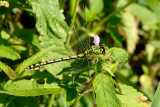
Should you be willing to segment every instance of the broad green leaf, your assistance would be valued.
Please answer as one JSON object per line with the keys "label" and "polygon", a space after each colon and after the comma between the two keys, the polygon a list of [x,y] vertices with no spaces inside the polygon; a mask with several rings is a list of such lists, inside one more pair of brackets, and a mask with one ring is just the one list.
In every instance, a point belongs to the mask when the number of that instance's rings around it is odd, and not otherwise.
{"label": "broad green leaf", "polygon": [[120,48],[114,47],[112,49],[111,47],[108,51],[107,55],[112,56],[115,58],[115,61],[120,61],[118,62],[124,64],[128,59],[128,53],[124,50]]}
{"label": "broad green leaf", "polygon": [[63,89],[60,87],[59,86],[59,80],[53,77],[53,76],[46,72],[41,72],[43,73],[38,72],[33,75],[32,74],[32,79],[28,80],[24,78],[21,79],[21,78],[18,79],[13,81],[9,84],[8,84],[3,87],[3,90],[0,90],[0,93],[5,93],[10,95],[21,96],[36,96],[48,94],[56,94],[61,93],[59,92]]}
{"label": "broad green leaf", "polygon": [[103,9],[104,5],[103,0],[92,0],[91,5],[90,3],[90,8],[91,12],[95,13],[96,14],[100,13]]}
{"label": "broad green leaf", "polygon": [[117,96],[116,95],[114,91],[115,88],[113,83],[112,82],[105,74],[101,73],[97,74],[93,82],[93,89],[95,93],[96,101],[97,106],[100,107],[121,107],[121,103]]}
{"label": "broad green leaf", "polygon": [[151,107],[159,107],[160,105],[160,99],[159,101],[160,97],[160,84],[159,84],[157,89],[156,90],[155,97],[154,95],[153,101]]}
{"label": "broad green leaf", "polygon": [[147,97],[142,94],[143,93],[137,92],[138,91],[130,86],[125,85],[123,84],[119,84],[120,88],[121,87],[123,94],[124,95],[118,95],[120,94],[117,95],[120,100],[122,103],[122,107],[127,107],[125,106],[130,107],[150,107],[151,106],[151,102],[149,101],[147,101]]}
{"label": "broad green leaf", "polygon": [[46,35],[52,38],[54,37],[63,39],[65,40],[67,35],[68,29],[68,27],[65,21],[63,20],[65,19],[62,13],[60,12],[59,7],[59,1],[57,0],[29,0],[32,5],[33,10],[36,15],[37,21],[36,26],[38,30],[41,34],[41,35],[45,35],[46,37]]}
{"label": "broad green leaf", "polygon": [[23,71],[24,71],[26,67],[41,60],[42,57],[46,56],[46,53],[52,50],[55,46],[56,45],[53,45],[48,48],[41,51],[37,53],[31,57],[22,62],[17,68],[15,72],[18,74],[19,74]]}
{"label": "broad green leaf", "polygon": [[135,48],[136,50],[136,45],[138,41],[139,37],[138,38],[138,33],[137,29],[138,31],[136,20],[135,22],[135,17],[129,12],[124,12],[122,16],[122,22],[124,26],[123,25],[123,30],[124,30],[127,43],[127,51],[130,53],[134,53]]}
{"label": "broad green leaf", "polygon": [[158,0],[146,0],[146,1],[150,7],[156,14],[159,20],[160,23],[160,13],[159,15],[160,11],[160,7],[159,9],[160,5],[160,1]]}
{"label": "broad green leaf", "polygon": [[141,22],[149,28],[155,30],[157,29],[158,19],[158,18],[155,13],[151,11],[147,8],[141,5],[134,3],[133,3],[126,9],[128,10],[135,16],[139,19],[140,19]]}
{"label": "broad green leaf", "polygon": [[53,94],[60,93],[60,88],[57,84],[53,83],[48,84],[46,83],[42,85],[35,83],[35,81],[27,80],[18,80],[20,81],[15,81],[13,82],[9,85],[4,88],[4,90],[0,90],[0,93],[4,93],[17,96],[37,96],[47,94]]}
{"label": "broad green leaf", "polygon": [[10,46],[6,46],[1,44],[0,47],[0,55],[1,57],[9,59],[14,60],[20,59],[21,56],[20,55],[17,51]]}
{"label": "broad green leaf", "polygon": [[9,78],[13,80],[14,78],[15,80],[16,76],[13,69],[9,66],[0,61],[0,67],[6,74]]}

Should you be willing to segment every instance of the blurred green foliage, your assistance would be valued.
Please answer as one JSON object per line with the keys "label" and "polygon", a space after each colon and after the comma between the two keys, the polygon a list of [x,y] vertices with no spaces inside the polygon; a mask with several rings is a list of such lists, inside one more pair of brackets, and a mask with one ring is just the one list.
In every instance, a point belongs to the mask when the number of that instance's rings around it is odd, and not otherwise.
{"label": "blurred green foliage", "polygon": [[[158,0],[103,0],[27,0],[4,0],[0,2],[0,84],[0,92],[5,94],[0,94],[0,105],[5,106],[14,106],[20,104],[19,106],[36,106],[40,105],[47,106],[68,106],[72,105],[93,107],[96,101],[99,107],[103,102],[108,106],[119,106],[125,104],[129,106],[150,106],[153,99],[154,107],[159,103],[157,94],[154,100],[154,95],[160,79],[160,34],[159,30],[160,26],[160,1]],[[113,76],[117,76],[115,80],[124,84],[115,85],[116,87],[120,86],[124,95],[116,94],[113,92],[114,88],[118,92],[111,83],[109,77],[101,73],[95,77],[93,86],[98,88],[94,89],[95,93],[101,92],[105,92],[105,95],[101,93],[90,96],[91,91],[89,90],[81,95],[79,95],[79,90],[83,90],[87,83],[88,73],[84,72],[82,76],[78,72],[70,74],[65,71],[78,71],[83,67],[83,71],[88,71],[82,63],[79,68],[74,68],[76,62],[72,61],[69,61],[48,65],[38,71],[24,71],[25,67],[37,62],[42,61],[69,56],[78,53],[92,42],[89,38],[93,39],[94,35],[99,35],[101,40],[101,44],[104,44],[110,48],[113,47],[120,47],[126,50],[129,54],[129,61],[125,64],[117,67],[118,63],[114,63],[111,67],[102,66]],[[123,62],[125,58],[118,50],[110,50],[109,54],[117,56],[118,54],[118,60]],[[42,95],[39,97],[23,97],[26,96],[37,96]],[[80,82],[84,85],[77,89],[76,86],[81,86]],[[108,105],[113,101],[118,101],[111,103],[115,105]],[[73,83],[74,81],[78,82],[73,86]],[[78,79],[76,75],[80,75]],[[112,94],[113,97],[108,97]],[[57,75],[58,73],[64,75]],[[59,85],[61,81],[63,84]],[[64,92],[63,88],[66,89]]]}

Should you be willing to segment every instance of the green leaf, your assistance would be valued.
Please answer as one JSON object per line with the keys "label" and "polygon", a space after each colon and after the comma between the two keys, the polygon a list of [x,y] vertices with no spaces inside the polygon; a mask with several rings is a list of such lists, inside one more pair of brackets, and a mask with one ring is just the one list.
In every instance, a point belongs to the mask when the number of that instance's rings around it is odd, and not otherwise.
{"label": "green leaf", "polygon": [[59,8],[59,4],[58,0],[28,0],[31,2],[33,10],[36,15],[37,21],[36,26],[39,32],[43,35],[48,35],[50,37],[63,38],[65,40],[67,35],[68,29],[68,27],[65,21],[63,20],[65,19],[63,15],[60,11]]}
{"label": "green leaf", "polygon": [[111,35],[111,36],[113,39],[118,45],[118,46],[122,47],[122,39],[118,32],[118,30],[114,28],[110,28],[109,31]]}
{"label": "green leaf", "polygon": [[59,92],[63,89],[60,87],[59,86],[59,80],[55,78],[50,74],[46,72],[38,72],[33,75],[32,74],[32,79],[29,80],[28,78],[24,79],[26,78],[20,78],[13,81],[9,84],[6,84],[3,88],[3,90],[0,90],[0,93],[4,93],[17,96],[36,96],[48,94],[56,94],[61,93]]}
{"label": "green leaf", "polygon": [[28,49],[24,46],[18,45],[12,45],[12,47],[19,51],[26,51]]}
{"label": "green leaf", "polygon": [[111,76],[114,76],[114,74],[117,68],[118,64],[118,62],[116,62],[108,66],[107,64],[103,63],[103,67],[106,71],[110,73]]}
{"label": "green leaf", "polygon": [[146,0],[146,1],[150,7],[156,14],[159,20],[160,23],[160,13],[159,15],[160,11],[160,7],[159,9],[160,5],[160,1],[158,0]]}
{"label": "green leaf", "polygon": [[138,38],[138,33],[137,22],[135,21],[135,17],[129,12],[124,12],[122,16],[122,22],[124,26],[123,25],[123,30],[124,30],[127,43],[127,50],[129,53],[133,53],[136,48],[136,45],[138,41],[139,37]]}
{"label": "green leaf", "polygon": [[1,33],[1,38],[6,40],[10,38],[10,34],[5,30],[2,30]]}
{"label": "green leaf", "polygon": [[[47,54],[46,53],[46,57],[43,58],[42,61],[46,61],[55,59],[60,58],[71,56],[72,56],[71,50],[70,52],[67,48],[66,48],[63,40],[62,39],[52,38],[52,39],[48,37],[43,36],[39,36],[41,37],[39,38],[41,42],[41,44],[37,47],[42,50],[53,45],[55,45],[55,48]],[[64,61],[56,63],[50,64],[43,67],[46,68],[48,72],[49,72],[53,75],[55,75],[62,71],[63,68],[68,67],[73,60],[69,61]]]}
{"label": "green leaf", "polygon": [[159,101],[160,97],[160,84],[159,84],[154,97],[153,100],[151,107],[159,107],[160,105],[160,99]]}
{"label": "green leaf", "polygon": [[41,57],[42,59],[45,55],[46,57],[46,53],[53,49],[55,46],[56,45],[53,45],[48,48],[41,51],[37,53],[31,57],[22,62],[17,68],[15,72],[17,73],[15,74],[20,74],[21,72],[25,70],[26,67],[41,60]]}
{"label": "green leaf", "polygon": [[95,13],[96,14],[100,13],[103,9],[104,7],[104,5],[103,0],[92,0],[91,5],[90,3],[90,8],[91,12]]}
{"label": "green leaf", "polygon": [[16,60],[21,58],[20,54],[14,49],[10,46],[0,45],[0,55],[1,57],[13,60]]}
{"label": "green leaf", "polygon": [[115,88],[113,83],[112,82],[105,74],[101,73],[100,73],[97,75],[96,76],[93,82],[93,89],[95,93],[97,106],[100,107],[121,107],[121,103],[117,96],[116,95],[114,91]]}
{"label": "green leaf", "polygon": [[0,65],[1,69],[5,72],[8,77],[13,80],[14,78],[15,80],[16,76],[13,69],[9,66],[4,64],[4,63],[0,61]]}
{"label": "green leaf", "polygon": [[143,93],[137,92],[137,90],[130,86],[125,85],[123,84],[119,84],[120,88],[121,87],[123,94],[124,95],[118,95],[120,94],[117,95],[120,100],[122,103],[122,107],[124,106],[124,107],[128,106],[126,107],[150,107],[151,106],[151,102],[149,101],[147,101],[147,97],[142,94]]}
{"label": "green leaf", "polygon": [[111,47],[108,51],[108,54],[109,56],[113,56],[115,59],[115,61],[119,61],[119,63],[124,64],[128,59],[128,53],[124,50],[120,48],[114,47],[112,49]]}
{"label": "green leaf", "polygon": [[91,22],[95,20],[97,18],[96,14],[91,11],[86,7],[85,9],[86,10],[81,13],[81,16],[85,21],[87,17],[87,21]]}
{"label": "green leaf", "polygon": [[66,90],[66,101],[69,102],[73,100],[77,97],[78,94],[76,89],[74,88],[69,88],[67,89]]}

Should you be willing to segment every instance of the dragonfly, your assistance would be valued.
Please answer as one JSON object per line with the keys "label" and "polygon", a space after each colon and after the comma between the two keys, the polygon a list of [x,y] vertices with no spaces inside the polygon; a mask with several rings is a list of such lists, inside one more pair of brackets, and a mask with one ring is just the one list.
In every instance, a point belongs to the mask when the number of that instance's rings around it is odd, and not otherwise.
{"label": "dragonfly", "polygon": [[99,36],[95,35],[94,38],[93,43],[95,44],[91,46],[89,46],[86,48],[84,48],[81,54],[78,54],[74,56],[71,56],[63,58],[55,59],[47,61],[36,63],[29,66],[24,69],[27,70],[32,70],[30,71],[34,70],[37,70],[41,68],[43,66],[54,63],[65,61],[75,59],[80,59],[84,58],[89,59],[94,59],[99,57],[99,55],[105,55],[107,50],[108,50],[107,46],[103,45],[105,44],[99,45],[100,40]]}

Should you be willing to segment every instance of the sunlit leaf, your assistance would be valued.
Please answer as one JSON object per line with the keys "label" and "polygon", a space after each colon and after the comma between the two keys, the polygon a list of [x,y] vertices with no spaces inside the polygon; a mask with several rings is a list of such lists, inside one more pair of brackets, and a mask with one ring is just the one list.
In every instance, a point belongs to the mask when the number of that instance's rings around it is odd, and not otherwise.
{"label": "sunlit leaf", "polygon": [[2,39],[6,39],[6,40],[10,38],[10,35],[7,31],[3,30],[1,32],[1,37]]}
{"label": "sunlit leaf", "polygon": [[6,74],[9,78],[13,80],[14,78],[15,80],[16,76],[13,69],[9,66],[0,61],[0,67]]}
{"label": "sunlit leaf", "polygon": [[115,58],[115,61],[118,61],[123,64],[128,60],[128,53],[124,50],[120,48],[114,47],[112,48],[111,48],[107,51],[107,55],[112,56]]}
{"label": "sunlit leaf", "polygon": [[11,83],[4,86],[2,91],[2,89],[1,88],[0,93],[4,93],[17,96],[36,96],[48,94],[54,94],[61,93],[59,92],[63,89],[60,87],[59,88],[58,82],[59,84],[59,80],[55,78],[51,75],[47,73],[44,72],[44,73],[37,72],[34,76],[33,74],[33,79],[27,80],[27,78],[21,79],[20,78],[11,82]]}
{"label": "sunlit leaf", "polygon": [[68,29],[68,27],[65,21],[63,20],[65,19],[62,13],[60,12],[59,7],[59,1],[57,0],[46,0],[48,1],[40,0],[28,0],[31,2],[33,10],[36,15],[37,21],[36,26],[39,32],[43,35],[48,35],[49,37],[53,37],[60,38],[65,40],[67,35]]}
{"label": "sunlit leaf", "polygon": [[0,45],[0,55],[1,57],[9,59],[14,60],[20,59],[21,56],[20,55],[17,51],[10,46]]}
{"label": "sunlit leaf", "polygon": [[121,102],[122,102],[122,106],[135,107],[150,107],[151,106],[151,102],[149,101],[147,101],[147,97],[142,94],[143,93],[137,92],[138,91],[130,86],[125,85],[123,84],[119,84],[122,90],[123,94],[124,95],[118,95],[120,94],[117,95]]}
{"label": "sunlit leaf", "polygon": [[116,95],[114,91],[114,87],[115,89],[114,85],[110,79],[105,75],[101,73],[99,74],[95,77],[95,78],[93,82],[93,89],[95,93],[96,101],[97,106],[100,107],[121,107],[121,103],[120,101]]}
{"label": "sunlit leaf", "polygon": [[40,85],[38,84],[33,81],[29,80],[18,80],[20,81],[15,81],[13,82],[9,85],[4,88],[4,90],[0,90],[0,93],[4,93],[17,96],[37,96],[47,94],[60,93],[60,87],[58,87],[58,85],[54,83],[49,83],[51,84],[44,83],[46,84]]}
{"label": "sunlit leaf", "polygon": [[19,51],[26,51],[28,49],[26,47],[19,45],[12,45],[12,47]]}

